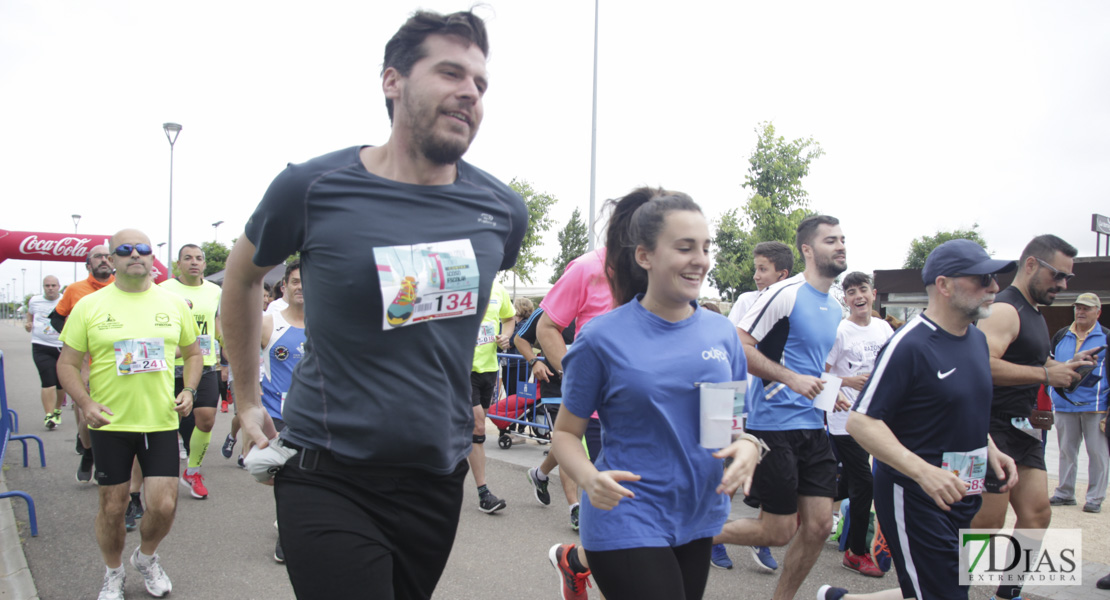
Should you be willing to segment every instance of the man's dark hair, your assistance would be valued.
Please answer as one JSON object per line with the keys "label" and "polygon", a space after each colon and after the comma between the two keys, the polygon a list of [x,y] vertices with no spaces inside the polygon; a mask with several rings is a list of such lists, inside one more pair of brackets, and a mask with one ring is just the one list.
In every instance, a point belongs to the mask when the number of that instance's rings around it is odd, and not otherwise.
{"label": "man's dark hair", "polygon": [[1057,236],[1050,234],[1045,234],[1036,237],[1026,246],[1022,252],[1019,262],[1023,262],[1028,258],[1032,256],[1038,258],[1047,262],[1051,262],[1054,256],[1057,251],[1070,258],[1075,258],[1079,252],[1076,248]]}
{"label": "man's dark hair", "polygon": [[[471,11],[463,11],[445,15],[430,11],[419,10],[415,12],[395,34],[386,45],[382,71],[392,67],[403,77],[408,77],[415,63],[426,56],[427,52],[424,43],[427,37],[431,35],[454,36],[461,40],[478,46],[484,56],[488,56],[488,39],[484,21]],[[387,112],[392,124],[394,111],[392,99],[385,99]]]}
{"label": "man's dark hair", "polygon": [[789,273],[793,269],[794,257],[792,249],[784,243],[777,241],[768,241],[759,243],[754,247],[753,256],[762,256],[771,262],[774,266],[775,271],[780,271],[785,270]]}
{"label": "man's dark hair", "polygon": [[800,255],[804,256],[802,249],[803,245],[813,246],[813,240],[816,234],[817,228],[821,225],[828,225],[832,226],[840,224],[837,218],[827,215],[812,215],[802,220],[797,229],[796,236],[796,246]]}
{"label": "man's dark hair", "polygon": [[844,277],[841,284],[841,288],[845,290],[862,285],[866,285],[870,288],[874,288],[871,276],[858,271],[856,272],[852,272]]}
{"label": "man's dark hair", "polygon": [[293,261],[286,265],[285,271],[283,276],[282,281],[287,283],[293,271],[300,270],[301,266],[301,261],[298,259],[294,259]]}
{"label": "man's dark hair", "polygon": [[180,261],[183,253],[185,249],[190,248],[195,248],[201,251],[202,256],[204,253],[203,249],[199,245],[189,243],[190,244],[185,244],[180,247],[178,254],[178,261]]}

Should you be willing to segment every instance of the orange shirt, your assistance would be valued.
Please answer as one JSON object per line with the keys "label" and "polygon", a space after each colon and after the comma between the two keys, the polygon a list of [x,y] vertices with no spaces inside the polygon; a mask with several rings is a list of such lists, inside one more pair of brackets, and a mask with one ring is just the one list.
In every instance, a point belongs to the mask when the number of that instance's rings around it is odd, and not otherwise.
{"label": "orange shirt", "polygon": [[67,287],[61,299],[58,303],[55,308],[58,314],[64,317],[68,317],[74,306],[81,298],[106,286],[114,282],[114,275],[110,276],[106,281],[102,282],[98,280],[90,274],[86,280],[74,283]]}

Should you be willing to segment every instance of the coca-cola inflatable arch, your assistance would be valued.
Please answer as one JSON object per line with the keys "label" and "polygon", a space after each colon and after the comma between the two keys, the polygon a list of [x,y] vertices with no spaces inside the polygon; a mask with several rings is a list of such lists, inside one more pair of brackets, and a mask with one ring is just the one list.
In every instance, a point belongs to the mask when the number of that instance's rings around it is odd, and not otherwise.
{"label": "coca-cola inflatable arch", "polygon": [[[97,245],[107,245],[111,235],[79,235],[64,233],[30,232],[24,231],[9,231],[0,229],[0,262],[11,259],[70,262],[85,262],[89,249]],[[156,284],[166,280],[167,268],[155,257],[152,273]]]}

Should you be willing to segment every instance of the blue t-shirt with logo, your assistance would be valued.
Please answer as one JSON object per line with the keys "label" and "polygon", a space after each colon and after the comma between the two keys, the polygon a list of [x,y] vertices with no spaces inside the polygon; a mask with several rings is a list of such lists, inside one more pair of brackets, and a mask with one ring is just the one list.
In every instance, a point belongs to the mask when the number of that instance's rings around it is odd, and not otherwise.
{"label": "blue t-shirt with logo", "polygon": [[[832,295],[820,292],[806,281],[803,273],[768,287],[759,297],[740,322],[739,329],[746,331],[758,341],[757,348],[769,359],[796,373],[818,377],[823,373],[827,357],[835,342],[838,326],[842,316],[840,304]],[[753,430],[778,431],[824,429],[824,411],[814,407],[813,401],[795,392],[781,382],[763,379],[763,395],[750,398],[746,427]]]}
{"label": "blue t-shirt with logo", "polygon": [[626,499],[610,512],[596,509],[583,497],[580,519],[582,545],[590,551],[601,551],[641,547],[676,547],[720,532],[729,512],[729,496],[715,493],[723,474],[723,461],[712,457],[712,450],[700,447],[700,401],[695,382],[744,381],[746,374],[746,360],[733,325],[721,315],[697,308],[691,317],[673,324],[644,309],[638,298],[589,322],[580,332],[564,360],[563,407],[583,419],[597,410],[602,428],[602,450],[594,465],[600,470],[626,470],[641,476],[641,481],[621,483],[636,494],[636,499]]}

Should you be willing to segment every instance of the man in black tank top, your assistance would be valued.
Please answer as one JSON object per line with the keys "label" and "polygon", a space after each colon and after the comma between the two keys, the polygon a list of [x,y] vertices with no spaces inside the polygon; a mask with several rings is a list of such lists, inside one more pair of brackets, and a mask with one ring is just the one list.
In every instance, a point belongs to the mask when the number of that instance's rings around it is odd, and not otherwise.
{"label": "man in black tank top", "polygon": [[[1035,407],[1038,389],[1043,384],[1065,388],[1079,377],[1075,368],[1091,359],[1080,353],[1073,362],[1061,363],[1050,358],[1050,341],[1047,325],[1037,305],[1051,305],[1057,293],[1067,288],[1077,250],[1059,237],[1047,234],[1034,238],[1023,251],[1013,285],[997,294],[991,315],[977,324],[987,338],[991,356],[990,363],[994,386],[990,420],[990,436],[1000,450],[1013,458],[1018,466],[1018,480],[1007,492],[1000,491],[1002,484],[988,471],[982,506],[972,523],[972,528],[999,529],[1003,527],[1008,504],[1012,505],[1017,517],[1015,529],[1046,529],[1051,521],[1041,430],[1031,428],[1029,417]],[[1017,598],[1022,587],[1008,585],[998,587],[997,598]]]}

